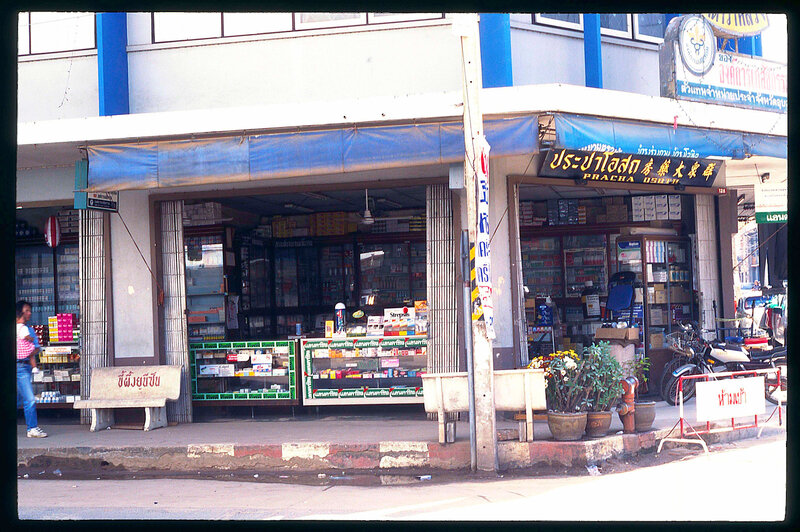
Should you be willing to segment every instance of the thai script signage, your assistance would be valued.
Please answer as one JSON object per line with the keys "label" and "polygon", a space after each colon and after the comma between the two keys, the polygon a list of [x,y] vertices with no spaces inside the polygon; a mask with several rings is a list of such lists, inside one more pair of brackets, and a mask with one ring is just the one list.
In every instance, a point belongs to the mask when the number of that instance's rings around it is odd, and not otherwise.
{"label": "thai script signage", "polygon": [[723,162],[716,160],[679,157],[625,154],[611,151],[588,151],[564,149],[547,151],[540,172],[539,176],[578,179],[595,183],[610,182],[664,185],[702,186],[711,187]]}
{"label": "thai script signage", "polygon": [[770,25],[766,14],[758,13],[704,13],[702,16],[708,21],[713,28],[715,34],[721,37],[738,37],[758,35],[762,32]]}
{"label": "thai script signage", "polygon": [[788,221],[787,206],[788,208],[788,197],[787,180],[775,183],[768,181],[764,183],[757,182],[755,186],[755,201],[756,223],[783,223]]}
{"label": "thai script signage", "polygon": [[696,409],[698,421],[728,420],[738,417],[759,415],[765,413],[765,402],[764,395],[765,383],[764,376],[733,379],[725,379],[696,383]]}
{"label": "thai script signage", "polygon": [[117,382],[118,388],[135,388],[139,389],[146,388],[158,388],[161,384],[161,380],[157,370],[152,372],[146,372],[135,376],[133,371],[129,371],[121,370],[118,375],[118,380]]}
{"label": "thai script signage", "polygon": [[475,249],[475,262],[476,284],[481,304],[481,309],[486,325],[487,335],[490,340],[495,338],[493,323],[492,284],[490,262],[490,250],[491,230],[489,222],[489,153],[490,147],[486,141],[485,137],[481,136],[479,140],[480,156],[476,170],[477,202],[477,225]]}
{"label": "thai script signage", "polygon": [[788,99],[787,86],[787,65],[717,50],[715,33],[706,19],[696,16],[674,19],[670,24],[659,52],[661,76],[661,96],[777,112],[786,112]]}

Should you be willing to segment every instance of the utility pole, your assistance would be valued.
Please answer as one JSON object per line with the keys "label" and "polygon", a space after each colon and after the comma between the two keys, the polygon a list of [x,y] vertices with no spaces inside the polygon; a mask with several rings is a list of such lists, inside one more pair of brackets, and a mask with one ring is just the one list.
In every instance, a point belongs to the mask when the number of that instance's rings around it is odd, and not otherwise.
{"label": "utility pole", "polygon": [[[477,14],[467,14],[454,21],[454,31],[460,36],[463,80],[463,115],[465,146],[465,187],[467,202],[467,220],[470,248],[470,276],[472,283],[471,306],[464,311],[471,314],[474,393],[474,411],[469,414],[475,418],[477,447],[477,469],[485,471],[498,471],[495,415],[492,344],[491,340],[494,336],[491,301],[491,280],[489,272],[489,259],[488,238],[479,242],[484,233],[488,234],[488,148],[484,136],[482,115],[479,102],[479,93],[482,87]],[[483,171],[480,191],[477,185],[479,171]],[[479,221],[479,206],[482,210]]]}

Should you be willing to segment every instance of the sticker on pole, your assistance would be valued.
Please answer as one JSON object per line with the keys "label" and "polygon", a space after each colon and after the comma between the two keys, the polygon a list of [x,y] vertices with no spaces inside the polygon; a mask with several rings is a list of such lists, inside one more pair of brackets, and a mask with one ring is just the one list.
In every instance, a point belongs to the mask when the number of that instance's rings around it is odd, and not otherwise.
{"label": "sticker on pole", "polygon": [[494,339],[492,293],[491,270],[490,266],[491,260],[490,249],[491,231],[489,221],[489,154],[490,146],[482,134],[478,139],[479,159],[476,170],[477,214],[476,249],[475,257],[476,279],[476,284],[479,294],[483,315],[486,323],[487,335],[490,339]]}
{"label": "sticker on pole", "polygon": [[765,413],[765,400],[764,396],[765,384],[764,376],[753,377],[701,382],[696,383],[696,407],[697,421],[710,421],[757,415]]}

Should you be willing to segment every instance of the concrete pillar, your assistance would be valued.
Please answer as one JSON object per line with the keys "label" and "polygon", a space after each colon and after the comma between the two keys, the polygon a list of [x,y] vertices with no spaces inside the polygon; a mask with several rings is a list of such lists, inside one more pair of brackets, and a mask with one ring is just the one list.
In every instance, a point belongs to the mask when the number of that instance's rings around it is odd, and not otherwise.
{"label": "concrete pillar", "polygon": [[595,13],[583,13],[584,37],[585,80],[586,87],[603,88],[602,75],[602,65],[601,42],[600,23],[599,14]]}
{"label": "concrete pillar", "polygon": [[99,107],[99,115],[104,116],[129,114],[128,69],[127,54],[126,50],[127,42],[127,26],[126,13],[96,13],[98,81]]}

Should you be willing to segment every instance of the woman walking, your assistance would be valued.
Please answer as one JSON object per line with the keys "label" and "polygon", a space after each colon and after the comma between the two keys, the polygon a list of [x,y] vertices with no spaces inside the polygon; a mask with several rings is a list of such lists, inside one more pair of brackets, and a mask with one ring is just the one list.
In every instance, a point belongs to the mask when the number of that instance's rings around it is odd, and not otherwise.
{"label": "woman walking", "polygon": [[22,403],[27,429],[27,438],[42,438],[48,436],[38,425],[35,399],[32,384],[32,371],[36,366],[35,356],[39,350],[30,330],[26,324],[31,316],[31,306],[29,302],[21,300],[16,303],[16,336],[17,340],[16,357],[17,385],[17,407]]}

